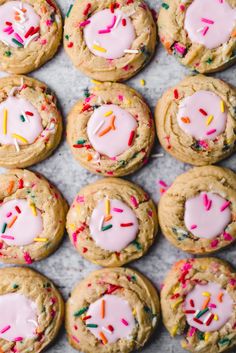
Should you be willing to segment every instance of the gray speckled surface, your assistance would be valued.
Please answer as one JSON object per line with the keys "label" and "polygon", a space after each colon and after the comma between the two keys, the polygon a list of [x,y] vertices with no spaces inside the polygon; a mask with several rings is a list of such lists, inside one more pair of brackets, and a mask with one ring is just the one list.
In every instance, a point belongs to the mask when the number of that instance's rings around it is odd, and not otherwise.
{"label": "gray speckled surface", "polygon": [[[32,76],[47,83],[56,93],[65,121],[67,114],[75,102],[83,96],[83,89],[91,85],[90,80],[74,68],[61,47],[59,52],[53,60],[32,74]],[[40,172],[58,187],[70,204],[76,193],[86,184],[95,181],[98,177],[91,174],[84,169],[74,160],[64,139],[54,154],[45,161],[31,168]],[[162,47],[158,45],[155,57],[146,69],[126,83],[138,90],[145,97],[151,108],[153,110],[157,100],[164,90],[180,81],[189,71],[181,66],[173,57],[168,57]],[[66,235],[57,252],[45,260],[33,265],[34,268],[51,278],[60,289],[66,300],[73,286],[96,267],[83,259],[73,248]],[[164,179],[167,183],[171,183],[175,177],[185,171],[189,167],[167,155],[156,142],[153,153],[164,153],[164,158],[152,158],[146,166],[129,178],[143,187],[151,195],[154,200],[158,202],[159,194],[156,184],[157,179]],[[145,257],[131,264],[131,267],[138,269],[148,276],[159,289],[165,275],[173,262],[188,255],[176,249],[166,241],[159,232],[156,242]],[[152,340],[141,352],[148,353],[179,353],[184,352],[176,341],[170,338],[166,330],[160,325]],[[66,343],[66,336],[63,329],[59,337],[51,348],[46,351],[49,353],[71,353],[75,351]],[[223,72],[216,74],[216,76],[236,85],[236,65]],[[221,251],[216,255],[229,261],[236,266],[235,251],[235,244],[228,249]],[[235,155],[221,164],[236,171],[236,160]],[[72,0],[57,0],[64,16]],[[150,6],[158,11],[160,6],[161,0],[147,0]],[[145,87],[140,86],[140,79],[145,79],[146,83]]]}

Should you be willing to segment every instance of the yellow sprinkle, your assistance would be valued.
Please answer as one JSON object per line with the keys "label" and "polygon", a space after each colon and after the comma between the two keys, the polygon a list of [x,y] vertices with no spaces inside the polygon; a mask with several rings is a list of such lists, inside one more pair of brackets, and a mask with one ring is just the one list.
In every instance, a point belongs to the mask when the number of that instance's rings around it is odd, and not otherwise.
{"label": "yellow sprinkle", "polygon": [[204,334],[204,340],[207,341],[208,341],[210,334],[211,333],[207,332]]}
{"label": "yellow sprinkle", "polygon": [[213,115],[210,115],[207,120],[206,123],[207,126],[210,125],[210,124],[214,118]]}
{"label": "yellow sprinkle", "polygon": [[146,83],[144,79],[141,79],[140,82],[141,85],[144,86],[145,86]]}
{"label": "yellow sprinkle", "polygon": [[212,295],[208,292],[202,292],[202,295],[208,297],[210,297]]}
{"label": "yellow sprinkle", "polygon": [[107,217],[110,213],[110,201],[111,200],[107,199],[105,201],[105,210]]}
{"label": "yellow sprinkle", "polygon": [[217,321],[218,321],[218,315],[216,313],[214,316],[214,320]]}
{"label": "yellow sprinkle", "polygon": [[30,204],[30,207],[34,216],[37,216],[37,213],[35,204],[31,203],[33,204]]}
{"label": "yellow sprinkle", "polygon": [[176,325],[172,327],[171,332],[171,336],[175,336],[177,334],[178,326],[179,325]]}
{"label": "yellow sprinkle", "polygon": [[46,242],[49,240],[47,238],[43,238],[37,237],[39,238],[34,238],[34,241],[37,242]]}
{"label": "yellow sprinkle", "polygon": [[225,111],[224,101],[221,101],[220,104],[220,108],[222,113],[226,112]]}
{"label": "yellow sprinkle", "polygon": [[111,115],[112,113],[113,115],[113,111],[109,111],[105,113],[104,116],[105,117],[107,117]]}
{"label": "yellow sprinkle", "polygon": [[186,342],[187,341],[181,341],[181,344],[182,348],[186,349],[188,346]]}
{"label": "yellow sprinkle", "polygon": [[231,145],[232,141],[233,143],[233,138],[228,138],[230,139],[226,139],[226,143],[229,145]]}
{"label": "yellow sprinkle", "polygon": [[183,302],[183,298],[179,298],[173,305],[172,303],[172,308],[175,309]]}
{"label": "yellow sprinkle", "polygon": [[93,49],[94,49],[98,51],[106,53],[108,51],[106,49],[95,44],[93,45]]}
{"label": "yellow sprinkle", "polygon": [[19,140],[24,143],[27,144],[28,142],[29,141],[20,135],[16,134],[12,134],[12,137]]}
{"label": "yellow sprinkle", "polygon": [[8,113],[7,109],[4,109],[4,111],[3,115],[4,113],[3,118],[3,134],[6,135],[7,133],[7,125]]}
{"label": "yellow sprinkle", "polygon": [[91,82],[97,85],[102,83],[102,82],[95,80],[92,79]]}
{"label": "yellow sprinkle", "polygon": [[136,312],[135,308],[132,312],[132,313],[135,317],[136,314]]}
{"label": "yellow sprinkle", "polygon": [[129,106],[131,106],[131,100],[129,99],[126,100],[126,105]]}

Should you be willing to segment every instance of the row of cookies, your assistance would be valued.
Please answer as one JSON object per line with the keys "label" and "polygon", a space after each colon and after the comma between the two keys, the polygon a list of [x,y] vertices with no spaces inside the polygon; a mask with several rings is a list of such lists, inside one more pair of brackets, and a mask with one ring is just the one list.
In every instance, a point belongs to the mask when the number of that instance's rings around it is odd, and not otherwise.
{"label": "row of cookies", "polygon": [[[74,156],[83,166],[92,172],[108,176],[122,176],[132,173],[146,163],[150,154],[154,141],[155,130],[151,112],[141,96],[133,89],[125,85],[107,82],[98,84],[89,90],[85,90],[85,98],[75,104],[68,116],[67,127],[67,140]],[[218,79],[199,75],[188,77],[174,87],[169,89],[158,102],[155,113],[155,117],[158,137],[164,149],[176,158],[194,165],[205,165],[215,163],[225,158],[235,151],[236,141],[236,92],[235,88]],[[34,79],[23,76],[11,76],[0,79],[0,145],[0,166],[8,168],[23,168],[39,162],[49,156],[59,143],[62,135],[62,122],[61,115],[56,105],[56,98],[44,84]]]}
{"label": "row of cookies", "polygon": [[[120,81],[128,79],[134,75],[149,62],[155,50],[157,33],[155,20],[147,5],[142,0],[120,0],[116,2],[109,0],[102,2],[95,0],[77,0],[70,7],[66,15],[64,31],[64,47],[75,66],[87,75],[100,81]],[[236,5],[234,0],[217,1],[213,0],[206,2],[199,0],[185,1],[181,0],[167,1],[163,2],[158,19],[158,24],[160,40],[169,53],[177,56],[181,63],[201,73],[211,72],[220,70],[235,62],[235,47],[236,43],[235,20],[235,11]],[[0,5],[0,51],[1,59],[0,66],[1,70],[19,74],[27,73],[39,67],[55,55],[62,37],[62,19],[57,5],[54,0],[46,0],[39,2],[32,0],[19,1],[15,0],[1,0]]]}
{"label": "row of cookies", "polygon": [[158,211],[158,217],[155,204],[140,187],[130,182],[118,178],[102,179],[81,189],[75,198],[69,210],[65,201],[58,191],[42,176],[26,170],[16,169],[0,175],[0,198],[1,202],[0,215],[0,260],[7,263],[28,264],[42,259],[50,255],[59,245],[65,231],[65,223],[72,244],[83,257],[92,262],[105,267],[120,266],[143,256],[154,242],[158,227],[158,219],[163,233],[172,244],[186,252],[197,254],[211,253],[232,244],[236,238],[236,174],[228,169],[213,166],[195,168],[179,176],[161,198]]}
{"label": "row of cookies", "polygon": [[[65,323],[69,342],[75,349],[85,353],[100,352],[109,353],[124,352],[128,353],[143,347],[155,330],[160,320],[160,308],[162,312],[164,324],[172,337],[178,335],[182,336],[182,347],[192,352],[223,352],[236,345],[236,334],[235,330],[236,318],[235,302],[236,298],[236,273],[225,261],[213,258],[183,259],[175,263],[164,281],[161,292],[161,304],[157,291],[151,282],[138,272],[127,268],[118,268],[102,269],[92,273],[74,288],[67,302]],[[55,338],[64,320],[64,302],[58,290],[49,279],[32,270],[22,267],[0,269],[0,292],[1,298],[0,307],[1,311],[0,322],[0,346],[1,352],[26,352],[31,351],[38,353],[45,349]]]}

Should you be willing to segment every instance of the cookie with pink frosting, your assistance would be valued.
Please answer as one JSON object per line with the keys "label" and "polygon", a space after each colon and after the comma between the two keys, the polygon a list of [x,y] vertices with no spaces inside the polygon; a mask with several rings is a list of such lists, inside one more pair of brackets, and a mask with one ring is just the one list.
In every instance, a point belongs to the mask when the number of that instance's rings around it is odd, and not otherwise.
{"label": "cookie with pink frosting", "polygon": [[62,133],[62,120],[61,115],[57,107],[55,97],[45,84],[34,79],[24,76],[10,76],[0,79],[0,166],[8,168],[23,168],[39,162],[48,157],[58,145],[60,141]]}
{"label": "cookie with pink frosting", "polygon": [[148,340],[155,329],[160,317],[159,297],[157,291],[149,280],[138,272],[127,268],[112,268],[99,270],[92,273],[75,287],[66,305],[66,327],[69,343],[76,349],[84,353],[111,353],[122,352],[127,353],[142,348]]}
{"label": "cookie with pink frosting", "polygon": [[228,263],[222,260],[214,258],[196,258],[192,259],[181,260],[175,263],[165,278],[161,294],[161,303],[163,322],[172,337],[179,336],[183,338],[181,342],[183,348],[193,353],[218,353],[227,351],[236,345],[236,333],[235,329],[236,319],[236,310],[235,306],[236,296],[236,276],[235,272]]}
{"label": "cookie with pink frosting", "polygon": [[27,0],[22,1],[14,0],[0,0],[0,16],[1,20],[0,25],[0,70],[18,74],[24,74],[33,71],[41,66],[55,55],[61,40],[62,34],[62,21],[59,8],[54,0],[41,0],[43,1]]}
{"label": "cookie with pink frosting", "polygon": [[126,263],[139,258],[145,254],[154,241],[157,231],[157,221],[156,208],[153,202],[145,192],[138,186],[130,182],[116,178],[100,180],[81,189],[71,206],[67,216],[67,229],[71,242],[79,253],[88,260],[100,265],[109,267],[114,266],[120,266]]}
{"label": "cookie with pink frosting", "polygon": [[186,252],[201,254],[214,252],[231,244],[235,241],[236,237],[236,174],[229,169],[213,166],[195,168],[177,177],[175,181],[163,195],[160,200],[158,209],[160,225],[163,233],[170,242],[175,246]]}
{"label": "cookie with pink frosting", "polygon": [[36,353],[40,353],[55,339],[62,324],[64,315],[64,302],[58,290],[50,280],[42,275],[30,269],[22,267],[12,267],[10,268],[4,268],[0,269],[0,343],[1,352],[12,352],[23,353],[29,351]]}
{"label": "cookie with pink frosting", "polygon": [[133,76],[148,63],[154,52],[156,44],[156,26],[151,13],[147,6],[143,1],[137,0],[120,0],[115,2],[112,0],[105,1],[95,0],[76,0],[73,6],[71,5],[67,14],[65,24],[64,48],[75,66],[89,77],[101,81],[123,81]]}
{"label": "cookie with pink frosting", "polygon": [[236,141],[236,89],[228,84],[218,79],[201,75],[187,77],[174,87],[167,90],[159,100],[157,104],[155,114],[157,133],[161,144],[166,151],[176,158],[187,163],[199,166],[204,165],[213,164],[227,157],[235,151]]}
{"label": "cookie with pink frosting", "polygon": [[67,121],[67,140],[74,156],[80,163],[85,168],[94,173],[101,174],[105,176],[121,176],[129,174],[140,168],[142,165],[146,164],[154,142],[154,128],[153,119],[150,110],[144,100],[134,89],[122,84],[108,82],[97,85],[89,90],[85,91],[85,99],[76,103],[69,114]]}
{"label": "cookie with pink frosting", "polygon": [[199,0],[164,0],[158,18],[158,27],[160,39],[168,53],[175,56],[184,65],[198,72],[203,73],[213,72],[222,70],[234,63],[236,59],[236,0],[209,0],[205,1]]}
{"label": "cookie with pink frosting", "polygon": [[15,264],[31,264],[32,262],[40,260],[50,255],[59,245],[64,233],[67,204],[58,191],[44,178],[40,175],[26,170],[15,169],[6,173],[0,175],[0,262]]}

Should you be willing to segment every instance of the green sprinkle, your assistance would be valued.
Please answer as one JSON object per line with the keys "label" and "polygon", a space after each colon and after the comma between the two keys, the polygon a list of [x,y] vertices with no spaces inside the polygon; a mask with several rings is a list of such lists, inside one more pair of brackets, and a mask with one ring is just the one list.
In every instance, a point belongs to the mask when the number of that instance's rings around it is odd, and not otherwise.
{"label": "green sprinkle", "polygon": [[4,223],[2,229],[2,233],[6,233],[5,232],[7,226],[7,223]]}
{"label": "green sprinkle", "polygon": [[15,284],[13,284],[13,289],[15,289],[19,288],[19,285]]}
{"label": "green sprinkle", "polygon": [[164,9],[168,10],[169,9],[169,5],[166,3],[162,3],[162,5],[161,5]]}
{"label": "green sprinkle", "polygon": [[67,19],[68,18],[72,9],[73,5],[71,4],[66,15]]}
{"label": "green sprinkle", "polygon": [[209,64],[210,64],[214,61],[213,60],[212,58],[208,58],[206,62]]}
{"label": "green sprinkle", "polygon": [[113,227],[112,224],[109,224],[109,225],[102,227],[102,231],[105,231],[111,229]]}
{"label": "green sprinkle", "polygon": [[137,241],[135,240],[131,243],[135,246],[137,246],[135,247],[139,250],[143,249],[142,248],[141,244]]}
{"label": "green sprinkle", "polygon": [[12,42],[13,42],[18,46],[22,48],[24,47],[23,44],[18,41],[14,38],[12,38]]}
{"label": "green sprinkle", "polygon": [[22,115],[20,115],[20,118],[22,122],[25,122],[25,117]]}
{"label": "green sprinkle", "polygon": [[204,340],[204,333],[198,330],[197,332],[197,336],[199,340]]}
{"label": "green sprinkle", "polygon": [[205,308],[205,309],[200,311],[196,316],[197,319],[198,317],[198,319],[202,316],[208,311],[209,311],[209,308]]}
{"label": "green sprinkle", "polygon": [[88,307],[85,307],[76,312],[74,314],[75,317],[78,317],[85,313],[88,309]]}
{"label": "green sprinkle", "polygon": [[83,144],[87,141],[85,139],[81,139],[77,141],[77,144]]}
{"label": "green sprinkle", "polygon": [[227,345],[225,344],[230,345],[231,344],[231,340],[228,338],[226,337],[221,339],[217,342],[221,345]]}
{"label": "green sprinkle", "polygon": [[65,35],[65,39],[69,40],[69,35]]}
{"label": "green sprinkle", "polygon": [[12,55],[11,51],[6,51],[4,54],[5,56],[10,57]]}
{"label": "green sprinkle", "polygon": [[131,279],[134,281],[136,281],[136,279],[137,281],[136,276],[131,276]]}
{"label": "green sprinkle", "polygon": [[86,327],[92,328],[96,328],[99,326],[96,324],[87,324]]}

